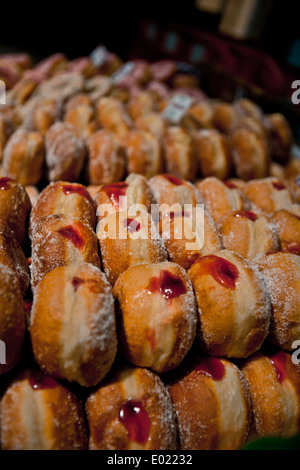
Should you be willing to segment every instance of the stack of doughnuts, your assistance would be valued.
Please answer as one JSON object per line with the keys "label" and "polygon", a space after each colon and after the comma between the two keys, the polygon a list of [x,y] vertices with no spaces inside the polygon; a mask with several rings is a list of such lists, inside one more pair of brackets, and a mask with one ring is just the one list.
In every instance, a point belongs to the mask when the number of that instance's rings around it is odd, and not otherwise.
{"label": "stack of doughnuts", "polygon": [[108,53],[100,66],[94,56],[71,62],[61,53],[32,68],[24,59],[8,97],[8,104],[0,108],[0,156],[3,160],[0,181],[0,436],[1,449],[195,450],[212,449],[240,449],[251,439],[268,436],[290,437],[300,433],[300,367],[294,353],[300,339],[300,167],[292,157],[290,127],[282,115],[265,115],[257,105],[246,98],[231,104],[209,100],[197,88],[194,79],[176,73],[176,62],[153,64],[138,60],[124,66],[116,56]]}

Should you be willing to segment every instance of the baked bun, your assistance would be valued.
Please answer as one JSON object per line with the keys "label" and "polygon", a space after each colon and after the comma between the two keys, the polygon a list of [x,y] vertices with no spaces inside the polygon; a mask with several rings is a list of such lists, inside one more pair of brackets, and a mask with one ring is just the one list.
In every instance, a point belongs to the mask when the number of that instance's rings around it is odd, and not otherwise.
{"label": "baked bun", "polygon": [[233,125],[238,118],[238,113],[236,109],[232,104],[224,102],[217,102],[213,104],[213,127],[224,134],[228,134]]}
{"label": "baked bun", "polygon": [[173,126],[168,128],[165,133],[163,139],[163,145],[166,169],[167,172],[179,178],[193,182],[195,179],[197,171],[197,161],[194,154],[193,143],[192,137],[180,127]]}
{"label": "baked bun", "polygon": [[132,126],[132,123],[125,109],[125,108],[119,100],[113,97],[105,97],[100,99],[97,106],[97,111],[98,121],[101,126],[106,129],[116,133],[120,139],[124,138]]}
{"label": "baked bun", "polygon": [[291,351],[293,348],[293,342],[299,339],[300,335],[300,257],[290,253],[279,252],[261,257],[255,260],[255,265],[261,272],[265,280],[270,296],[272,308],[272,313],[270,329],[270,342],[284,350]]}
{"label": "baked bun", "polygon": [[64,122],[68,123],[72,125],[78,129],[83,137],[87,138],[95,132],[97,131],[98,125],[96,121],[95,111],[92,103],[88,104],[84,103],[85,104],[79,104],[76,106],[74,105],[67,110],[64,117]]}
{"label": "baked bun", "polygon": [[191,283],[183,268],[173,263],[165,262],[151,265],[141,264],[130,268],[119,276],[113,291],[118,303],[119,337],[122,353],[129,362],[137,366],[149,368],[158,373],[162,373],[175,368],[180,364],[192,346],[196,332],[196,305]]}
{"label": "baked bun", "polygon": [[282,251],[286,251],[300,256],[300,205],[294,204],[284,209],[274,212],[272,216],[272,220],[276,227],[278,234]]}
{"label": "baked bun", "polygon": [[210,129],[203,130],[199,130],[193,133],[194,147],[198,162],[198,166],[201,174],[204,178],[207,177],[213,176],[222,180],[228,179],[231,173],[231,157],[227,139],[226,137],[216,130]]}
{"label": "baked bun", "polygon": [[274,212],[285,208],[294,202],[293,194],[285,182],[282,181],[275,178],[270,177],[265,179],[249,181],[243,190],[246,197],[251,201],[253,209],[260,210],[268,214],[270,214]]}
{"label": "baked bun", "polygon": [[168,174],[163,174],[155,176],[149,180],[149,184],[153,192],[154,197],[159,205],[168,205],[166,206],[179,205],[183,210],[185,205],[189,204],[193,206],[193,207],[200,203],[199,194],[195,186],[191,183],[187,181],[178,178],[172,175]]}
{"label": "baked bun", "polygon": [[269,331],[271,308],[269,296],[262,278],[257,271],[253,269],[249,262],[234,252],[224,250],[216,254],[203,257],[194,263],[188,272],[193,285],[198,306],[199,319],[198,342],[202,350],[213,356],[233,358],[242,358],[247,357],[259,350]]}
{"label": "baked bun", "polygon": [[37,370],[26,370],[15,378],[5,391],[0,403],[1,431],[1,449],[7,450],[86,450],[88,441],[82,406],[76,396],[64,386],[52,378]]}
{"label": "baked bun", "polygon": [[269,354],[265,355],[261,353],[256,354],[250,358],[242,365],[241,370],[247,383],[250,392],[252,408],[252,415],[251,438],[257,438],[274,436],[283,437],[292,437],[299,433],[300,429],[300,369],[299,364],[294,364],[291,355],[282,351],[274,351]]}
{"label": "baked bun", "polygon": [[158,139],[157,139],[149,133],[142,130],[135,129],[128,132],[123,141],[126,155],[127,167],[127,172],[132,173],[141,174],[148,179],[162,171],[163,164],[160,145]]}
{"label": "baked bun", "polygon": [[246,441],[249,432],[250,412],[250,405],[247,387],[242,375],[238,368],[228,360],[202,356],[203,357],[195,357],[191,364],[186,364],[178,376],[169,387],[169,391],[176,413],[179,435],[179,445],[181,450],[233,450],[240,449]]}
{"label": "baked bun", "polygon": [[[114,308],[114,303],[111,288],[103,273],[93,265],[86,263],[82,264],[74,264],[57,268],[46,274],[36,289],[31,313],[30,328],[31,338],[34,356],[40,367],[52,376],[72,382],[76,382],[83,386],[93,386],[98,384],[110,370],[116,354],[116,338]],[[45,298],[50,300],[45,302]]]}
{"label": "baked bun", "polygon": [[32,262],[31,266],[32,288],[34,290],[44,275],[53,269],[60,266],[65,266],[74,263],[79,263],[83,262],[90,263],[100,268],[100,261],[98,251],[97,237],[92,228],[86,222],[76,219],[72,219],[60,214],[55,214],[42,218],[32,235]]}
{"label": "baked bun", "polygon": [[138,117],[135,121],[135,125],[136,129],[143,130],[150,133],[160,141],[161,141],[166,129],[166,124],[164,118],[158,112],[152,112]]}
{"label": "baked bun", "polygon": [[86,409],[90,433],[89,448],[93,450],[176,450],[176,431],[175,418],[170,397],[166,388],[160,378],[148,369],[127,367],[109,376],[88,398],[86,402]]}

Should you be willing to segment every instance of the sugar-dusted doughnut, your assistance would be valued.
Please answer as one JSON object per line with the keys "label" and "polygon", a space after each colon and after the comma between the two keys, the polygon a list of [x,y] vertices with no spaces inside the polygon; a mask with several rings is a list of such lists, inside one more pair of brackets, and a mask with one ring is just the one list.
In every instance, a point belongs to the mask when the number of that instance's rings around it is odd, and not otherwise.
{"label": "sugar-dusted doughnut", "polygon": [[125,137],[127,133],[132,126],[131,120],[128,115],[124,107],[120,101],[113,97],[105,97],[100,99],[97,106],[97,111],[98,121],[101,126],[106,129],[115,132],[121,139]]}
{"label": "sugar-dusted doughnut", "polygon": [[210,129],[203,130],[199,130],[193,133],[195,153],[197,157],[200,172],[203,178],[212,176],[224,180],[230,176],[231,172],[231,157],[227,140],[225,136],[216,130]]}
{"label": "sugar-dusted doughnut", "polygon": [[177,126],[174,126],[167,128],[163,138],[163,145],[165,161],[167,173],[173,174],[176,177],[194,182],[196,176],[197,168],[197,161],[195,155],[194,156],[193,140],[189,133]]}
{"label": "sugar-dusted doughnut", "polygon": [[161,149],[159,142],[153,135],[145,131],[136,129],[129,131],[123,141],[126,155],[127,168],[128,174],[132,173],[141,174],[148,179],[161,172],[163,168],[163,163]]}
{"label": "sugar-dusted doughnut", "polygon": [[254,210],[260,210],[268,214],[270,214],[274,212],[285,208],[294,203],[294,195],[285,182],[273,177],[262,179],[249,181],[243,189],[243,192],[250,201]]}
{"label": "sugar-dusted doughnut", "polygon": [[202,201],[200,201],[199,194],[195,186],[191,183],[185,180],[176,177],[170,174],[163,174],[155,176],[149,180],[149,184],[153,192],[154,196],[156,200],[159,205],[165,205],[169,206],[176,205],[180,205],[184,210],[184,205],[189,204],[192,206],[195,206]]}
{"label": "sugar-dusted doughnut", "polygon": [[284,209],[274,212],[272,216],[272,220],[276,227],[280,241],[281,249],[288,252],[300,255],[300,204],[293,204],[295,205],[288,206]]}

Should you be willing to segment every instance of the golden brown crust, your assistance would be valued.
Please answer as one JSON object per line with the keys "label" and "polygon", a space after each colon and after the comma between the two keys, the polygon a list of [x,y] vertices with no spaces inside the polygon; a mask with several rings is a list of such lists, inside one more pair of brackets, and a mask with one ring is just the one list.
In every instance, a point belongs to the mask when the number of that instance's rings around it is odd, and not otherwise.
{"label": "golden brown crust", "polygon": [[127,164],[127,173],[133,173],[140,174],[144,176],[148,179],[161,172],[163,167],[163,164],[160,145],[157,139],[149,133],[142,130],[132,130],[127,133],[123,140]]}
{"label": "golden brown crust", "polygon": [[231,104],[223,102],[218,102],[213,104],[213,108],[214,112],[213,117],[213,125],[216,129],[225,134],[229,133],[230,130],[238,118],[238,113],[235,107]]}
{"label": "golden brown crust", "polygon": [[95,118],[95,112],[93,106],[84,104],[79,104],[75,107],[74,105],[67,110],[64,117],[64,122],[69,123],[78,129],[81,133],[84,138],[87,138],[97,131],[98,125]]}
{"label": "golden brown crust", "polygon": [[196,160],[193,149],[193,141],[191,135],[179,127],[174,126],[167,129],[163,138],[163,145],[166,169],[167,172],[174,175],[179,178],[193,182],[196,178],[197,166]]}
{"label": "golden brown crust", "polygon": [[97,111],[98,121],[101,126],[106,129],[116,133],[121,139],[125,137],[127,133],[132,126],[131,121],[124,108],[121,102],[117,99],[113,97],[106,97],[99,100],[97,107]]}
{"label": "golden brown crust", "polygon": [[194,132],[193,134],[195,155],[197,155],[198,163],[200,172],[203,177],[213,176],[223,180],[227,179],[231,173],[231,157],[229,148],[227,138],[218,131],[209,129]]}
{"label": "golden brown crust", "polygon": [[193,207],[200,203],[199,194],[195,186],[191,183],[185,180],[176,178],[172,175],[168,174],[163,174],[161,175],[157,175],[149,180],[149,185],[153,192],[155,198],[158,204],[161,205],[173,206],[178,204],[183,210],[185,204],[189,204],[193,206]]}
{"label": "golden brown crust", "polygon": [[243,189],[243,192],[247,198],[251,201],[253,209],[261,210],[268,214],[284,208],[294,203],[293,194],[284,181],[270,177],[265,179],[249,181]]}
{"label": "golden brown crust", "polygon": [[272,216],[272,220],[276,227],[278,234],[281,246],[282,251],[285,251],[300,255],[300,206],[297,204],[275,212]]}

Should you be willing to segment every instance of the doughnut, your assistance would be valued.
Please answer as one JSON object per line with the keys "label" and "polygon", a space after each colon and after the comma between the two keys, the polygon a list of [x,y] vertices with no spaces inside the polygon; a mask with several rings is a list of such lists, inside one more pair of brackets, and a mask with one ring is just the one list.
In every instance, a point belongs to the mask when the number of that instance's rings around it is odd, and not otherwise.
{"label": "doughnut", "polygon": [[268,289],[270,296],[272,308],[272,313],[269,339],[271,343],[286,351],[291,351],[293,348],[293,342],[300,339],[300,257],[291,253],[279,252],[260,257],[255,260],[255,265],[262,274]]}
{"label": "doughnut", "polygon": [[265,116],[264,120],[264,124],[266,129],[268,133],[269,141],[271,149],[272,158],[282,164],[286,164],[290,161],[292,143],[293,139],[291,127],[286,119],[283,115],[279,113],[269,115]]}
{"label": "doughnut", "polygon": [[113,292],[117,302],[117,314],[119,329],[119,342],[123,357],[130,363],[137,366],[149,368],[158,373],[164,373],[177,367],[182,361],[192,346],[196,333],[197,317],[195,299],[191,283],[184,269],[175,263],[163,262],[155,264],[141,264],[131,267],[120,275],[114,287]]}
{"label": "doughnut", "polygon": [[34,101],[25,114],[24,119],[23,126],[26,130],[31,131],[36,131],[44,136],[49,128],[56,122],[60,120],[62,113],[62,105],[60,101],[54,98],[42,98],[44,99]]}
{"label": "doughnut", "polygon": [[142,130],[130,130],[127,134],[123,141],[126,156],[127,168],[127,172],[130,173],[140,174],[144,176],[148,179],[159,173],[161,173],[163,165],[161,150],[159,142],[156,138],[149,133]]}
{"label": "doughnut", "polygon": [[88,443],[88,439],[82,405],[76,396],[64,386],[51,377],[38,370],[27,370],[19,374],[8,386],[0,402],[1,434],[1,445],[3,450],[86,450]]}
{"label": "doughnut", "polygon": [[194,154],[193,141],[192,137],[185,131],[182,128],[175,126],[167,128],[163,138],[163,146],[166,168],[167,172],[179,178],[193,182],[195,180],[197,169],[197,161]]}
{"label": "doughnut", "polygon": [[75,181],[79,178],[85,159],[87,148],[79,130],[70,124],[59,122],[52,125],[47,132],[45,138],[46,162],[47,170],[47,174],[50,181],[66,180],[67,181]]}
{"label": "doughnut", "polygon": [[57,267],[64,266],[74,263],[86,262],[94,265],[100,268],[100,262],[98,252],[97,239],[96,235],[90,225],[83,221],[69,218],[61,214],[54,214],[43,218],[35,227],[32,237],[32,258],[31,269],[32,289],[34,290],[45,274]]}
{"label": "doughnut", "polygon": [[227,179],[231,173],[231,157],[227,140],[227,138],[218,131],[211,129],[195,131],[193,134],[195,153],[197,157],[199,169],[201,174],[204,178],[212,176],[223,180]]}
{"label": "doughnut", "polygon": [[63,102],[67,101],[70,97],[83,91],[84,85],[84,78],[82,74],[78,72],[73,72],[71,73],[66,73],[54,76],[42,82],[35,91],[33,96],[39,99],[48,98],[48,99],[52,98],[61,100]]}
{"label": "doughnut", "polygon": [[231,104],[223,102],[217,102],[213,104],[213,113],[212,124],[214,128],[224,134],[228,134],[230,130],[234,124],[238,119],[238,113],[235,107]]}
{"label": "doughnut", "polygon": [[224,216],[219,222],[219,227],[225,249],[236,252],[248,260],[254,259],[257,255],[270,253],[280,251],[280,246],[277,231],[275,226],[267,215],[251,211],[242,210],[233,212]]}
{"label": "doughnut", "polygon": [[119,143],[114,133],[106,129],[102,129],[94,133],[87,139],[88,155],[88,164],[87,177],[90,184],[94,185],[98,185],[112,183],[120,181],[123,178],[125,169],[125,159],[124,148]]}
{"label": "doughnut", "polygon": [[50,183],[40,194],[35,205],[32,210],[30,216],[29,236],[35,231],[36,227],[40,222],[42,218],[54,214],[62,214],[70,218],[82,220],[88,223],[93,228],[95,228],[96,222],[96,204],[85,187],[82,184],[59,181]]}
{"label": "doughnut", "polygon": [[3,155],[3,151],[9,138],[13,132],[13,130],[14,130],[12,121],[7,117],[4,115],[0,114],[0,162],[2,161]]}
{"label": "doughnut", "polygon": [[[40,367],[52,376],[72,382],[76,382],[85,387],[97,385],[108,373],[113,363],[117,348],[114,306],[114,302],[110,286],[104,275],[99,268],[87,263],[78,264],[74,263],[68,266],[62,266],[54,269],[45,275],[36,289],[31,312],[30,325],[31,339],[34,356]],[[51,301],[45,303],[45,297]]]}
{"label": "doughnut", "polygon": [[69,112],[79,107],[80,106],[86,106],[91,107],[93,106],[93,102],[90,96],[86,93],[79,93],[69,98],[65,104],[64,109],[65,107],[65,115]]}
{"label": "doughnut", "polygon": [[234,106],[238,113],[240,117],[250,117],[258,121],[262,120],[263,116],[263,113],[261,108],[255,103],[251,100],[246,98],[242,98],[240,99],[239,99],[234,102]]}
{"label": "doughnut", "polygon": [[12,231],[8,226],[0,224],[0,262],[1,266],[5,266],[13,271],[19,282],[21,291],[24,295],[25,294],[30,285],[30,275],[28,263],[23,251],[20,245],[16,239]]}
{"label": "doughnut", "polygon": [[226,249],[212,255],[208,255],[199,259],[193,264],[188,273],[193,285],[197,301],[199,318],[199,325],[197,340],[202,350],[211,355],[219,357],[236,358],[245,358],[258,351],[269,332],[271,309],[269,296],[263,279],[259,272],[253,268],[249,262],[241,256]]}
{"label": "doughnut", "polygon": [[192,183],[178,178],[170,174],[162,174],[153,177],[149,181],[149,185],[153,192],[155,198],[159,205],[168,205],[166,206],[179,205],[184,209],[184,206],[188,204],[194,206],[201,202],[199,199],[199,195],[197,189]]}
{"label": "doughnut", "polygon": [[241,370],[247,383],[251,398],[252,409],[251,432],[251,439],[274,436],[281,437],[292,437],[299,433],[300,429],[300,366],[293,363],[291,355],[280,350],[271,351],[267,354],[258,353],[251,357],[241,366]]}
{"label": "doughnut", "polygon": [[244,379],[239,369],[229,360],[203,356],[196,356],[185,368],[170,385],[168,389],[175,409],[178,426],[179,446],[180,450],[238,450],[243,446],[247,439],[250,421],[250,410],[249,393]]}
{"label": "doughnut", "polygon": [[[0,342],[1,347],[0,376],[13,368],[18,363],[22,356],[24,341],[26,326],[23,298],[19,282],[14,271],[11,270],[9,266],[0,264],[0,296],[1,300],[0,307]],[[4,362],[3,360],[3,349],[4,351]],[[0,256],[0,261],[2,260],[2,256]]]}
{"label": "doughnut", "polygon": [[99,100],[107,95],[108,95],[112,88],[112,82],[110,78],[106,76],[102,75],[98,75],[96,76],[91,78],[85,81],[85,89],[94,104],[97,104]]}
{"label": "doughnut", "polygon": [[106,129],[116,133],[121,139],[125,137],[127,133],[132,126],[131,120],[126,112],[124,107],[120,101],[113,97],[104,97],[99,100],[97,107],[97,111],[98,121],[101,126]]}
{"label": "doughnut", "polygon": [[245,116],[240,118],[231,125],[230,132],[232,133],[239,130],[244,129],[249,130],[249,131],[254,133],[259,137],[262,139],[266,140],[267,138],[267,134],[264,126],[262,122],[261,121],[249,116]]}
{"label": "doughnut", "polygon": [[276,178],[269,177],[258,181],[257,180],[249,181],[243,189],[243,192],[251,203],[254,210],[260,210],[268,214],[270,214],[276,211],[283,209],[292,204],[293,204],[294,200],[292,192],[287,186],[285,182]]}
{"label": "doughnut", "polygon": [[174,412],[169,394],[161,379],[154,373],[146,369],[134,367],[125,367],[110,375],[96,390],[91,393],[86,402],[86,410],[90,434],[89,445],[90,450],[176,450],[176,428]]}
{"label": "doughnut", "polygon": [[167,253],[161,238],[153,220],[150,214],[144,210],[138,208],[132,211],[129,206],[129,211],[111,213],[104,218],[97,226],[97,234],[99,241],[102,260],[104,271],[111,284],[114,285],[119,275],[131,266],[147,263],[159,263],[167,260]]}
{"label": "doughnut", "polygon": [[97,123],[95,119],[95,112],[93,106],[85,104],[78,104],[77,107],[73,106],[66,111],[64,119],[64,122],[71,124],[79,130],[84,138],[87,138],[92,135],[96,131],[98,127]]}
{"label": "doughnut", "polygon": [[206,101],[198,102],[192,105],[188,111],[183,119],[182,124],[184,127],[186,119],[191,119],[194,123],[194,127],[199,128],[203,128],[207,129],[212,128],[213,116],[214,115],[213,110],[212,104],[207,100]]}
{"label": "doughnut", "polygon": [[136,128],[147,132],[151,134],[155,137],[160,141],[161,141],[164,134],[166,130],[166,124],[163,118],[159,113],[155,112],[150,112],[145,115],[142,115],[137,118],[134,123]]}
{"label": "doughnut", "polygon": [[200,257],[217,252],[223,249],[223,244],[219,233],[211,216],[204,210],[193,208],[184,210],[179,206],[177,211],[173,211],[164,213],[160,221],[160,233],[166,247],[170,261],[178,264],[185,269],[189,269],[194,262]]}
{"label": "doughnut", "polygon": [[23,186],[12,179],[3,176],[0,180],[0,222],[10,227],[21,246],[23,246],[26,238],[26,224],[27,218],[31,209],[31,204],[28,195]]}
{"label": "doughnut", "polygon": [[282,251],[286,251],[300,256],[300,205],[294,204],[284,209],[274,212],[272,216],[272,220],[276,227],[278,234]]}
{"label": "doughnut", "polygon": [[42,136],[37,132],[28,132],[22,128],[14,132],[9,139],[5,147],[3,154],[3,174],[8,177],[12,178],[24,185],[36,185],[40,180],[42,176],[44,159],[44,145]]}
{"label": "doughnut", "polygon": [[147,90],[139,91],[136,95],[132,96],[127,104],[126,108],[129,115],[131,119],[135,122],[138,117],[146,115],[154,111],[154,106],[155,102],[153,93]]}
{"label": "doughnut", "polygon": [[216,223],[225,215],[230,213],[233,211],[239,211],[244,209],[247,207],[247,203],[240,189],[232,182],[229,183],[221,181],[215,177],[209,177],[195,184],[200,195],[200,198],[209,214],[210,214]]}

